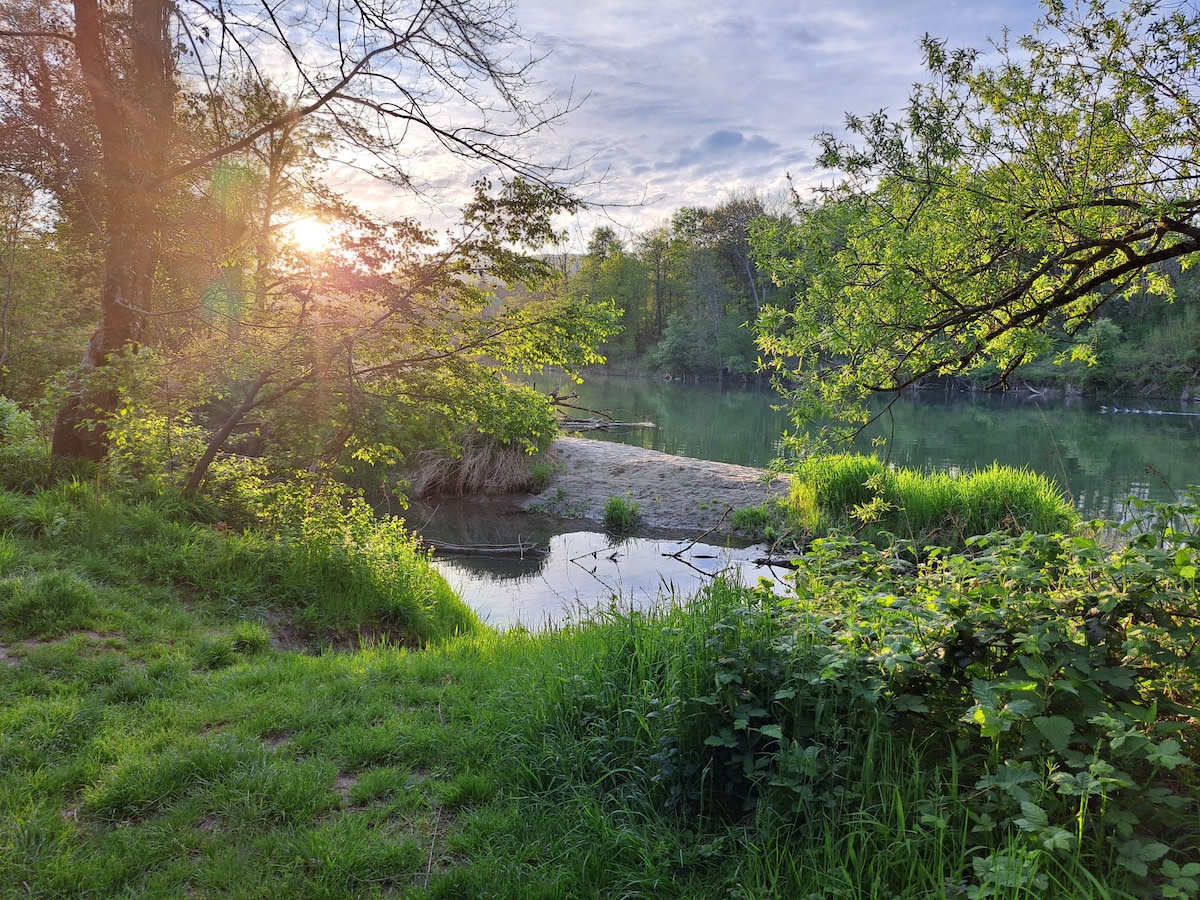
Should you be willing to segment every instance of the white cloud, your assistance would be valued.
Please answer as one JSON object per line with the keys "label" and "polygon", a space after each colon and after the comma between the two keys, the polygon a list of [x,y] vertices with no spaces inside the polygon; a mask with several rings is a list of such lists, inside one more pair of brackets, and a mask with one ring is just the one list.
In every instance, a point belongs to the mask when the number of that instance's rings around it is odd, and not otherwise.
{"label": "white cloud", "polygon": [[903,106],[910,86],[922,73],[918,41],[926,32],[957,45],[984,47],[1007,27],[1017,34],[1027,33],[1041,11],[1035,0],[839,0],[835,3],[790,0],[520,0],[515,11],[522,31],[548,53],[535,75],[545,92],[586,101],[551,130],[532,137],[524,146],[528,156],[543,161],[571,160],[584,182],[601,182],[590,189],[590,200],[612,205],[612,218],[639,229],[664,220],[680,205],[715,205],[732,192],[754,189],[769,193],[781,189],[789,172],[801,183],[817,183],[823,175],[813,167],[815,135],[841,127],[846,111],[861,113]]}

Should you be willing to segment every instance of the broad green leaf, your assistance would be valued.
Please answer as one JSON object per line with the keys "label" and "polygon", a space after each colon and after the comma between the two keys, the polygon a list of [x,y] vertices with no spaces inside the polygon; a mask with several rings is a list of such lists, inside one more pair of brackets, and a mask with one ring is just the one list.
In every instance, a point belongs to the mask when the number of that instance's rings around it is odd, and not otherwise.
{"label": "broad green leaf", "polygon": [[1034,726],[1051,747],[1060,752],[1066,750],[1075,730],[1074,723],[1065,716],[1038,716],[1033,719]]}

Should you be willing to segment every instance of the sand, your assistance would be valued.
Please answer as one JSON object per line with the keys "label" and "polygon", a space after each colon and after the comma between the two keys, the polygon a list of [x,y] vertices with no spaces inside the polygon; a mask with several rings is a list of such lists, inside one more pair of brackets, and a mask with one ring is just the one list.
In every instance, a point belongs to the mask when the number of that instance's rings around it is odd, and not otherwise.
{"label": "sand", "polygon": [[522,506],[528,511],[563,517],[602,521],[605,503],[613,495],[637,502],[643,527],[693,532],[715,531],[725,533],[732,531],[732,511],[787,494],[789,480],[784,476],[769,477],[763,470],[738,465],[681,457],[608,441],[579,437],[558,438],[545,454],[556,470],[543,493],[523,501]]}

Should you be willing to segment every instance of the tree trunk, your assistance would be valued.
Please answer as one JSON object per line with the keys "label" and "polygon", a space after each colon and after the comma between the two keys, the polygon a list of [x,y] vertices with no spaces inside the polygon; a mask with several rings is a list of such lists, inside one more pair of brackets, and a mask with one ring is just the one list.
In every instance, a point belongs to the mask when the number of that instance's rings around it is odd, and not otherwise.
{"label": "tree trunk", "polygon": [[184,489],[185,494],[191,496],[197,493],[205,480],[208,470],[218,453],[235,429],[243,420],[248,412],[255,406],[259,392],[268,382],[273,374],[269,371],[263,371],[249,389],[241,404],[232,413],[220,429],[211,436],[204,453],[190,474]]}
{"label": "tree trunk", "polygon": [[96,0],[74,0],[77,57],[95,110],[102,155],[101,170],[105,203],[105,241],[101,288],[101,321],[84,354],[81,373],[72,381],[70,394],[57,414],[52,445],[53,455],[100,460],[107,450],[106,420],[117,408],[119,393],[103,371],[115,357],[129,348],[135,350],[152,306],[154,274],[159,258],[161,181],[169,157],[174,109],[175,83],[169,25],[170,4],[165,0],[131,0],[128,57],[111,45],[120,38],[118,30],[111,30]]}
{"label": "tree trunk", "polygon": [[105,421],[116,409],[120,398],[115,386],[105,375],[104,367],[127,348],[136,349],[152,302],[153,273],[157,263],[157,205],[152,197],[140,199],[131,191],[111,209],[106,224],[107,231],[101,290],[101,322],[90,341],[82,361],[83,371],[73,379],[69,397],[57,413],[52,444],[52,454],[100,461],[107,450],[107,430]]}

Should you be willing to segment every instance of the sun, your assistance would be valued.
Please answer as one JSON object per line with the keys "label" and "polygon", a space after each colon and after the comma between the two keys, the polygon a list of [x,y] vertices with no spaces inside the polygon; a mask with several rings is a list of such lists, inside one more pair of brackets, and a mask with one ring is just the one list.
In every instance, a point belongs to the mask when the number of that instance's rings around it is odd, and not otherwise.
{"label": "sun", "polygon": [[329,247],[331,242],[331,236],[329,228],[326,224],[314,218],[305,217],[296,220],[285,226],[285,230],[290,240],[300,252],[313,254],[325,252]]}

